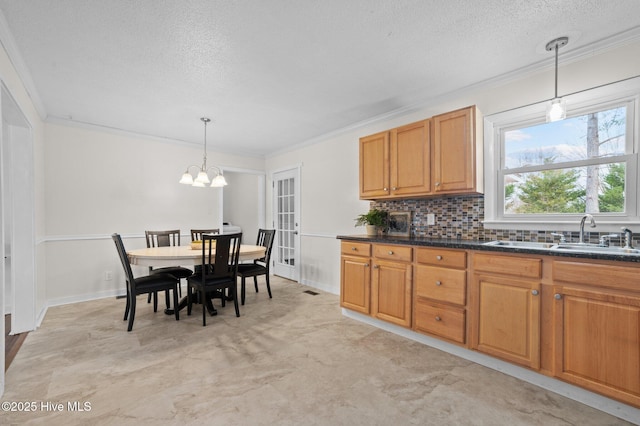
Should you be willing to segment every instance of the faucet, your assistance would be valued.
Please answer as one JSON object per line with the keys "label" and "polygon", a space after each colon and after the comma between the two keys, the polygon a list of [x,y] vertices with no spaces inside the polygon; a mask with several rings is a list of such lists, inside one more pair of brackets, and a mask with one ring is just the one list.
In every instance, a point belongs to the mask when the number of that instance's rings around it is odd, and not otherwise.
{"label": "faucet", "polygon": [[599,246],[604,247],[609,247],[611,238],[616,238],[620,235],[616,234],[608,234],[610,235],[606,235],[600,236],[599,242]]}
{"label": "faucet", "polygon": [[555,237],[560,237],[559,242],[561,244],[567,243],[565,235],[561,232],[560,233],[552,232],[551,235]]}
{"label": "faucet", "polygon": [[580,224],[579,240],[579,244],[584,244],[584,229],[585,221],[588,219],[590,222],[590,227],[595,229],[596,225],[595,220],[593,216],[590,214],[585,214],[582,218]]}
{"label": "faucet", "polygon": [[632,231],[626,227],[622,227],[621,229],[624,234],[624,242],[625,244],[623,248],[626,249],[633,249],[632,242]]}

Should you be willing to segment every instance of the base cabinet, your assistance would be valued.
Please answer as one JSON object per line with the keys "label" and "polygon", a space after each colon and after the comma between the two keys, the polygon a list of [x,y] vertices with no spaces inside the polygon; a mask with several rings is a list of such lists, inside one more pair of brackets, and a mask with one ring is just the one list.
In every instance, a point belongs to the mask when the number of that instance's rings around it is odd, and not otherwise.
{"label": "base cabinet", "polygon": [[370,256],[370,244],[366,244],[353,242],[342,242],[341,247],[342,254],[341,259],[341,297],[340,299],[342,307],[366,314],[370,314]]}
{"label": "base cabinet", "polygon": [[[559,378],[605,395],[640,407],[640,297],[637,293],[563,283],[561,273],[554,286],[554,304],[553,308],[555,343],[555,356],[554,375]],[[573,265],[563,262],[562,269],[582,269],[580,264]],[[614,275],[600,277],[603,283],[617,279]],[[591,274],[579,281],[585,282],[592,279],[595,274]]]}
{"label": "base cabinet", "polygon": [[408,247],[375,244],[374,249],[372,276],[372,304],[371,315],[382,320],[405,327],[410,327],[411,321],[412,265],[411,267],[412,249]]}
{"label": "base cabinet", "polygon": [[540,296],[541,260],[483,254],[475,254],[473,262],[474,266],[474,300],[476,301],[472,344],[472,348],[496,357],[537,370],[540,366]]}

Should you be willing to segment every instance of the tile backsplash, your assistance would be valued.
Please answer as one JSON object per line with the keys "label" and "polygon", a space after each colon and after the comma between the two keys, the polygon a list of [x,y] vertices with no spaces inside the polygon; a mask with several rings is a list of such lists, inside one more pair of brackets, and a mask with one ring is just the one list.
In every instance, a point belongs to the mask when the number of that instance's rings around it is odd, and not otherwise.
{"label": "tile backsplash", "polygon": [[[484,215],[484,196],[480,195],[468,196],[446,197],[424,199],[382,200],[371,202],[371,208],[376,208],[387,211],[397,211],[412,212],[411,235],[422,237],[447,238],[469,240],[507,240],[553,242],[558,240],[551,233],[556,231],[550,230],[511,230],[485,229],[482,222]],[[585,236],[588,242],[598,243],[601,232],[588,232]],[[568,241],[578,241],[578,233],[576,229],[576,232],[564,232]],[[435,215],[435,225],[427,226],[427,216],[430,212]],[[608,231],[601,234],[608,235]]]}

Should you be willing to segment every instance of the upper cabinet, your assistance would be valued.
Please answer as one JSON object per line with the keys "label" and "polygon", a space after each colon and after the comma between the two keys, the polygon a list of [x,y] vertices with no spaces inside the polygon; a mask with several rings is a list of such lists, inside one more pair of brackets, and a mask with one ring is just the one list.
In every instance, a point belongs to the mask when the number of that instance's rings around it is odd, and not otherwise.
{"label": "upper cabinet", "polygon": [[423,195],[431,190],[430,180],[431,176],[430,167],[430,120],[425,120],[369,136],[360,139],[360,198],[369,199]]}
{"label": "upper cabinet", "polygon": [[479,130],[476,124],[476,106],[463,109],[365,137],[360,139],[360,199],[383,199],[416,197],[445,194],[482,193],[482,178],[481,173],[482,149],[476,147],[482,140],[475,136]]}

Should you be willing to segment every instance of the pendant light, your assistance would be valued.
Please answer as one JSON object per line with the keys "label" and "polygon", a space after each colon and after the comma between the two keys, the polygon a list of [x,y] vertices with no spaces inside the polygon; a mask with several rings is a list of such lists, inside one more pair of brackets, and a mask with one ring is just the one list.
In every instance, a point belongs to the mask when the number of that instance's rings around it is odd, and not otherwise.
{"label": "pendant light", "polygon": [[549,51],[555,50],[555,87],[554,98],[552,99],[547,107],[546,118],[547,122],[552,122],[562,120],[566,118],[566,104],[564,99],[558,97],[558,51],[560,47],[567,45],[569,40],[568,37],[560,37],[549,42],[546,46],[546,50]]}
{"label": "pendant light", "polygon": [[[204,124],[204,153],[202,166],[192,165],[188,167],[179,182],[182,184],[188,184],[197,187],[205,187],[208,183],[212,187],[222,187],[227,185],[226,179],[224,178],[222,169],[216,166],[212,166],[208,168],[206,163],[207,159],[206,146],[206,131],[207,125],[211,120],[206,117],[199,118]],[[193,167],[197,168],[199,171],[195,179],[189,171]],[[211,180],[209,179],[208,172],[213,169],[216,173],[216,176]]]}

